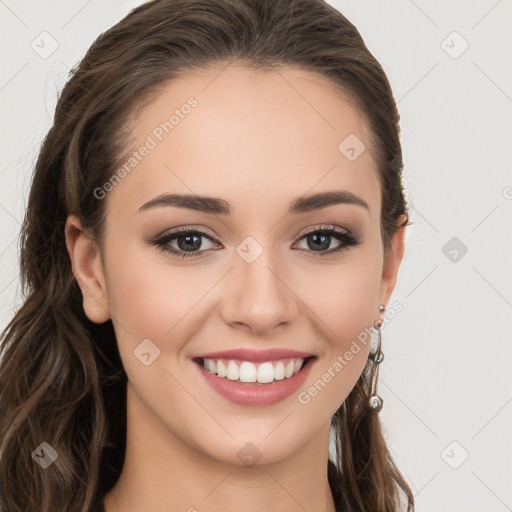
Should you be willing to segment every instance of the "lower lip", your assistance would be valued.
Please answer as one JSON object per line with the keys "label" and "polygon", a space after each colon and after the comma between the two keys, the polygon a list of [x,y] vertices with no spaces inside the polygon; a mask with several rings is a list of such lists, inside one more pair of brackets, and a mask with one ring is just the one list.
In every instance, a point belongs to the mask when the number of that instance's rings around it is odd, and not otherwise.
{"label": "lower lip", "polygon": [[281,380],[275,380],[271,383],[267,384],[241,383],[240,381],[233,381],[225,377],[219,377],[206,370],[199,364],[194,362],[210,386],[221,396],[229,401],[238,405],[249,406],[268,406],[279,402],[287,398],[300,388],[310,371],[315,359],[308,359],[301,370],[296,374],[290,378],[285,378]]}

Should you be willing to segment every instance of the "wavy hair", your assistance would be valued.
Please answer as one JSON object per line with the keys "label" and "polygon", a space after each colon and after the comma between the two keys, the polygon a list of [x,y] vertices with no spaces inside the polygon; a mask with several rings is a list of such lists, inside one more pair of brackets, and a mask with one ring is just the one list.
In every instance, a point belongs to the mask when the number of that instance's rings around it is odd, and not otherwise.
{"label": "wavy hair", "polygon": [[[369,126],[381,190],[381,235],[385,252],[396,230],[409,222],[403,190],[399,116],[393,94],[383,69],[365,45],[357,29],[340,12],[322,0],[152,0],[137,7],[94,41],[82,60],[71,70],[69,79],[59,95],[53,122],[39,150],[19,242],[23,302],[2,333],[0,341],[0,508],[6,512],[39,512],[90,511],[115,484],[123,467],[126,438],[126,375],[121,361],[111,320],[99,325],[91,322],[83,312],[81,291],[73,275],[63,230],[68,216],[75,213],[97,241],[102,244],[105,224],[105,201],[98,201],[93,192],[111,177],[128,147],[130,122],[169,80],[219,64],[241,62],[254,69],[268,69],[286,64],[323,75],[358,108]],[[328,479],[338,511],[355,512],[414,511],[413,494],[394,463],[386,444],[378,415],[368,407],[370,380],[375,369],[369,360],[355,386],[331,421],[337,455],[328,462]],[[44,472],[34,461],[33,451],[46,441],[59,456]],[[400,227],[396,222],[403,213],[408,218]]]}

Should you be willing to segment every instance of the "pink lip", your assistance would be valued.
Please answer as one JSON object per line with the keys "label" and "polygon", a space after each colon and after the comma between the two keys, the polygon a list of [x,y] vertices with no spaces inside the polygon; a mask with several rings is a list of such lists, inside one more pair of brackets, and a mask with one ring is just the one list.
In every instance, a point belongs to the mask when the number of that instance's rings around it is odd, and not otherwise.
{"label": "pink lip", "polygon": [[314,355],[310,353],[300,352],[287,349],[279,349],[277,348],[258,351],[253,349],[234,349],[225,351],[221,351],[198,355],[194,357],[194,359],[198,358],[209,359],[227,359],[254,362],[258,363],[290,358],[300,358],[305,359]]}
{"label": "pink lip", "polygon": [[[304,382],[310,372],[314,359],[308,359],[300,371],[290,378],[272,382],[268,384],[248,383],[243,383],[215,375],[206,370],[199,364],[195,364],[208,383],[219,395],[235,404],[245,406],[267,406],[280,402],[297,391]],[[246,360],[247,354],[241,359]],[[210,358],[215,359],[220,357],[216,356]],[[234,351],[239,355],[241,351]],[[295,355],[300,353],[293,352]]]}

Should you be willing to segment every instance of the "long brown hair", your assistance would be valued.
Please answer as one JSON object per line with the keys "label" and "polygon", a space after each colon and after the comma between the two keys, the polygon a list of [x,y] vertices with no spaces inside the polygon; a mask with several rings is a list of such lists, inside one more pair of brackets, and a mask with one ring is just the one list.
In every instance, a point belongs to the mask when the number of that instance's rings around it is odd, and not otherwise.
{"label": "long brown hair", "polygon": [[[115,484],[123,467],[126,436],[126,375],[120,358],[111,321],[95,325],[83,314],[81,290],[74,278],[65,242],[64,227],[69,214],[76,214],[100,245],[102,241],[106,201],[99,201],[93,192],[111,177],[128,145],[130,120],[165,83],[193,69],[202,69],[220,63],[241,62],[256,69],[287,64],[324,75],[355,103],[369,125],[381,188],[381,234],[385,251],[396,229],[399,216],[408,212],[402,185],[402,156],[399,135],[399,117],[392,91],[384,71],[365,45],[357,29],[337,10],[322,0],[154,0],[137,7],[114,26],[99,36],[75,68],[59,97],[53,123],[41,146],[32,180],[27,210],[20,236],[20,264],[24,301],[2,334],[0,348],[0,506],[5,512],[56,512],[74,510],[85,512]],[[331,420],[337,457],[328,463],[328,478],[338,511],[394,512],[403,508],[414,510],[413,495],[387,450],[378,415],[368,407],[369,385],[373,369],[369,361],[351,393]],[[50,447],[59,455],[44,471],[35,462],[34,451]]]}

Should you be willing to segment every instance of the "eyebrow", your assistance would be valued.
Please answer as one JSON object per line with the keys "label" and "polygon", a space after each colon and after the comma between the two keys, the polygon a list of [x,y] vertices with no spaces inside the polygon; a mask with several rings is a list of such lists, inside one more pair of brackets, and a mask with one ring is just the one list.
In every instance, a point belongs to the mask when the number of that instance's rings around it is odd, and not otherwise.
{"label": "eyebrow", "polygon": [[[142,212],[155,207],[163,206],[167,206],[190,209],[206,213],[226,215],[231,215],[231,210],[229,202],[219,198],[185,194],[170,194],[166,193],[156,197],[145,203],[139,208],[138,213]],[[336,204],[350,204],[360,206],[369,211],[369,206],[364,200],[351,192],[346,190],[322,192],[298,198],[293,201],[289,206],[287,214],[297,214],[309,212],[313,210],[321,209]]]}

